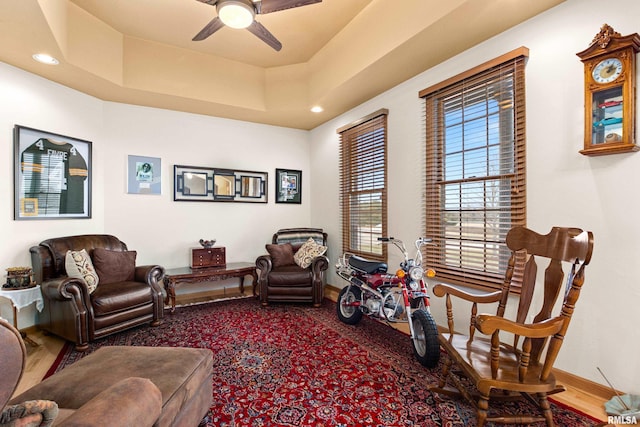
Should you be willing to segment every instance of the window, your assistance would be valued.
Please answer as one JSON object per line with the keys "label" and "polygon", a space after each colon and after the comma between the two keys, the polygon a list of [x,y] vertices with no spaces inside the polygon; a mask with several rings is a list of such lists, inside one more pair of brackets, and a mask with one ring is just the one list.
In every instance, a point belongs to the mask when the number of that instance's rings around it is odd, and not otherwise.
{"label": "window", "polygon": [[453,283],[491,288],[501,286],[510,253],[505,244],[506,233],[514,226],[526,224],[525,147],[525,96],[524,67],[529,50],[523,47],[419,93],[424,98],[426,141],[426,234],[434,239],[435,244],[426,248],[426,263],[437,270],[439,277]]}
{"label": "window", "polygon": [[387,134],[387,110],[381,110],[337,130],[340,135],[340,152],[341,210],[343,251],[357,254],[372,260],[386,261],[387,252],[385,246],[378,241],[378,237],[387,236],[387,207],[386,180],[387,160],[386,156]]}

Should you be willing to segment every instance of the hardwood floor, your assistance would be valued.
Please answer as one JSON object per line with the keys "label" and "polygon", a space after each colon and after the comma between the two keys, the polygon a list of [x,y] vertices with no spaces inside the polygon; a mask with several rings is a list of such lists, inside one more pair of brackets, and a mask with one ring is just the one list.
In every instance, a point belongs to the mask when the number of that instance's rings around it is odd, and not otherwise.
{"label": "hardwood floor", "polygon": [[[57,357],[64,344],[63,339],[50,335],[46,335],[41,331],[31,327],[27,332],[29,338],[39,345],[26,344],[27,350],[27,356],[26,369],[14,395],[18,394],[40,382]],[[611,397],[603,392],[603,388],[599,385],[585,380],[577,379],[569,374],[563,373],[555,376],[566,386],[566,391],[553,396],[554,400],[558,401],[603,421],[602,426],[606,425],[607,416],[604,410],[604,402]],[[328,290],[327,296],[335,301],[337,296],[334,291]]]}
{"label": "hardwood floor", "polygon": [[27,331],[29,339],[39,345],[35,346],[25,341],[27,353],[26,367],[21,380],[14,395],[16,395],[39,383],[55,361],[63,346],[65,341],[55,336],[50,335],[46,335],[41,331],[35,328],[31,328]]}

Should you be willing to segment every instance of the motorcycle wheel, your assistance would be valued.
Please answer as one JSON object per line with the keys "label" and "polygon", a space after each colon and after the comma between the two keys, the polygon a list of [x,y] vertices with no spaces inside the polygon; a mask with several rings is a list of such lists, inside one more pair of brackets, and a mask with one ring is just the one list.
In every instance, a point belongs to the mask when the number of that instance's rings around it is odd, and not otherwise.
{"label": "motorcycle wheel", "polygon": [[427,310],[420,309],[413,312],[412,319],[413,323],[414,335],[413,343],[414,353],[419,362],[424,366],[428,368],[433,368],[437,366],[440,356],[440,348],[438,340],[438,332],[436,324],[432,316]]}
{"label": "motorcycle wheel", "polygon": [[418,298],[410,301],[411,309],[413,310],[426,309],[424,298]]}
{"label": "motorcycle wheel", "polygon": [[363,314],[359,307],[345,304],[349,304],[361,300],[361,290],[354,286],[347,286],[340,291],[337,303],[337,316],[342,323],[353,325],[358,323],[361,319]]}

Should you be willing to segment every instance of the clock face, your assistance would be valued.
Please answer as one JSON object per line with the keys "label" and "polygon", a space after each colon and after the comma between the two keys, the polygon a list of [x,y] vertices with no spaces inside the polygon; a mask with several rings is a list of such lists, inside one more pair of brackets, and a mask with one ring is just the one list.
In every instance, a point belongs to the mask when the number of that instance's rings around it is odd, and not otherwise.
{"label": "clock face", "polygon": [[619,77],[623,70],[623,65],[621,61],[617,58],[607,58],[598,63],[595,67],[592,72],[592,76],[595,82],[601,84],[609,83],[615,80]]}

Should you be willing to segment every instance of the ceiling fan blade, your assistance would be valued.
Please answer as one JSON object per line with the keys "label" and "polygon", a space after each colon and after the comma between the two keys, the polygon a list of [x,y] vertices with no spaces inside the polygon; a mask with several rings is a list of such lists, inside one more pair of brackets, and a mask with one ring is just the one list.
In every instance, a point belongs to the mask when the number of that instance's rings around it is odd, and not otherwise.
{"label": "ceiling fan blade", "polygon": [[219,18],[220,17],[216,17],[208,23],[192,40],[195,41],[200,41],[205,39],[223,27],[224,25]]}
{"label": "ceiling fan blade", "polygon": [[280,52],[282,45],[263,25],[258,22],[254,20],[251,25],[247,28],[251,33],[255,35],[275,50]]}
{"label": "ceiling fan blade", "polygon": [[218,0],[196,0],[203,3],[213,6],[217,3]]}
{"label": "ceiling fan blade", "polygon": [[[287,9],[299,7],[321,2],[323,0],[262,0],[257,8],[258,14],[265,14]],[[199,0],[202,1],[207,1],[205,0]]]}

